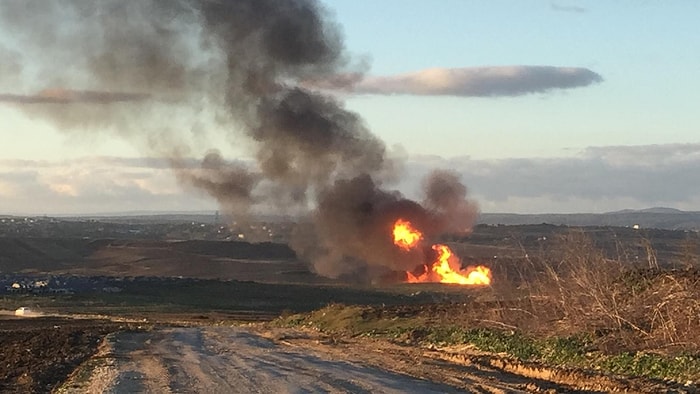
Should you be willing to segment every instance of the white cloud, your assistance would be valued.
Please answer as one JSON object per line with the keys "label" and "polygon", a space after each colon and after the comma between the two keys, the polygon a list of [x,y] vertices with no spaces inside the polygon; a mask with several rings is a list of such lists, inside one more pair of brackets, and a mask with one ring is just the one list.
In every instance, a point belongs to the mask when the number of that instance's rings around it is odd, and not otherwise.
{"label": "white cloud", "polygon": [[78,160],[56,161],[0,160],[0,193],[3,197],[3,201],[1,214],[37,214],[92,213],[134,211],[178,211],[216,209],[215,203],[197,194],[190,194],[183,192],[167,163],[161,159],[144,158],[92,157]]}
{"label": "white cloud", "polygon": [[12,198],[17,196],[18,195],[18,191],[15,185],[14,184],[4,180],[0,179],[0,197],[7,198]]}
{"label": "white cloud", "polygon": [[78,194],[73,185],[65,183],[54,183],[47,185],[50,190],[59,195],[63,195],[77,198]]}
{"label": "white cloud", "polygon": [[433,68],[399,75],[367,77],[361,80],[354,78],[341,78],[346,84],[338,84],[338,77],[327,81],[311,81],[307,85],[332,90],[342,88],[361,94],[447,96],[477,97],[513,96],[547,92],[556,89],[568,89],[582,87],[601,82],[603,78],[598,74],[586,68],[545,66],[520,66],[471,67],[461,68]]}

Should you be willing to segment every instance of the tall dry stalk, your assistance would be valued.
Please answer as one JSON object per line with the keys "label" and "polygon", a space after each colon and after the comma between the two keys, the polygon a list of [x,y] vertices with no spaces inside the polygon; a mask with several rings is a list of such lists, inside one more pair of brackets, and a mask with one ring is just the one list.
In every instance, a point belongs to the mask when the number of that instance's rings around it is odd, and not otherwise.
{"label": "tall dry stalk", "polygon": [[539,300],[533,307],[533,311],[545,321],[550,321],[555,316],[559,321],[559,326],[579,331],[604,332],[612,331],[620,334],[624,346],[631,349],[652,346],[664,346],[700,349],[700,272],[695,270],[677,271],[661,270],[650,242],[644,244],[648,268],[642,268],[620,258],[608,259],[586,234],[581,231],[573,231],[561,236],[547,253],[546,258],[528,261],[524,268],[533,271],[524,273],[522,277],[529,277],[529,287],[531,298]]}

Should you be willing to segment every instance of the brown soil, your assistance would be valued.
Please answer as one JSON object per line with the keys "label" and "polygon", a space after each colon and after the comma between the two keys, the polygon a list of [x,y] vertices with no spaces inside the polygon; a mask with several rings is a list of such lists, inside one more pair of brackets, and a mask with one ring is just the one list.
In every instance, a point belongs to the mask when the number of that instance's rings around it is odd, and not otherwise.
{"label": "brown soil", "polygon": [[7,316],[0,316],[0,376],[0,392],[24,393],[29,392],[49,392],[68,377],[77,366],[95,353],[98,345],[106,334],[126,328],[122,325],[104,320],[88,320],[51,317],[18,318]]}
{"label": "brown soil", "polygon": [[343,359],[353,359],[366,364],[433,381],[440,381],[469,392],[537,392],[556,393],[561,392],[576,393],[641,392],[691,392],[678,387],[642,378],[630,378],[616,377],[578,369],[566,369],[545,367],[537,364],[520,362],[503,356],[482,352],[467,346],[442,348],[411,346],[405,346],[382,339],[363,337],[331,337],[313,330],[285,329],[272,329],[251,327],[261,335],[288,346],[309,349]]}

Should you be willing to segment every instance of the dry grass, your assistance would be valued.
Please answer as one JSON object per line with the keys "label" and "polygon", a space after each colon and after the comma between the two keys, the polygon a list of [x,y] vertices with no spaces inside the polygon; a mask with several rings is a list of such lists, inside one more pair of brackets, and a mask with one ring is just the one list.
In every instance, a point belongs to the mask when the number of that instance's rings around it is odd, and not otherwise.
{"label": "dry grass", "polygon": [[[647,252],[645,258],[632,261],[625,258],[623,253],[616,259],[607,258],[582,232],[572,232],[561,237],[543,258],[529,259],[522,269],[523,284],[528,290],[533,315],[541,322],[557,321],[556,330],[570,332],[590,332],[601,338],[600,345],[618,350],[668,349],[695,351],[700,350],[700,271],[693,265],[687,264],[684,270],[661,269],[649,244],[642,245]],[[553,325],[542,329],[555,329]]]}

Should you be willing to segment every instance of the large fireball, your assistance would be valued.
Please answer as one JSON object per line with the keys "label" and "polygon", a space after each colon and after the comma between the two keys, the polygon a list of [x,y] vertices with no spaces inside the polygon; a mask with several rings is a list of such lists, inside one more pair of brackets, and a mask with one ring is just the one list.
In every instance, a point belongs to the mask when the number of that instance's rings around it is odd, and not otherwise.
{"label": "large fireball", "polygon": [[407,251],[415,247],[422,238],[422,233],[417,230],[412,226],[410,222],[400,219],[395,222],[393,229],[394,244]]}
{"label": "large fireball", "polygon": [[[490,269],[484,266],[470,267],[462,270],[458,259],[447,245],[435,244],[431,248],[436,252],[437,256],[433,261],[423,265],[423,272],[419,274],[415,274],[415,272],[406,272],[406,282],[411,283],[425,283],[429,282],[450,283],[465,285],[490,285],[492,278]],[[393,234],[394,244],[405,251],[409,251],[418,248],[423,239],[423,235],[419,230],[415,229],[409,221],[403,219],[399,219],[394,223],[393,230]]]}

